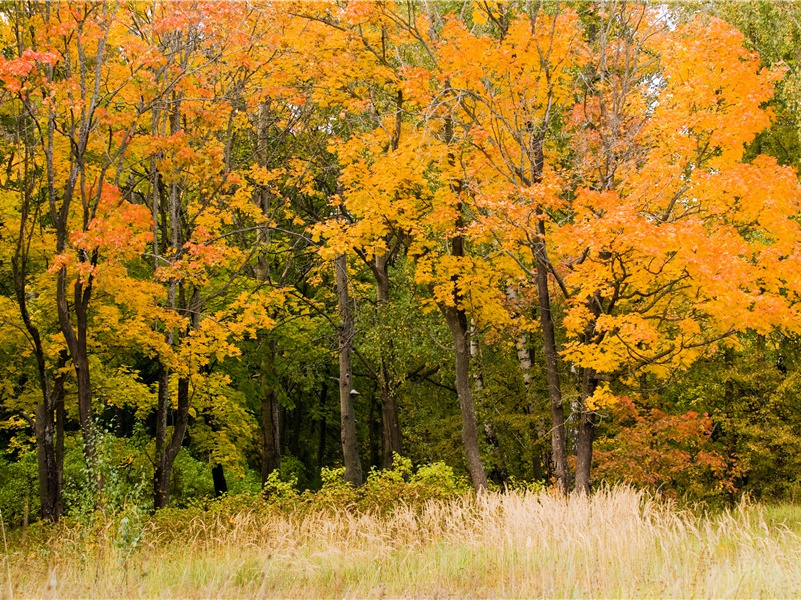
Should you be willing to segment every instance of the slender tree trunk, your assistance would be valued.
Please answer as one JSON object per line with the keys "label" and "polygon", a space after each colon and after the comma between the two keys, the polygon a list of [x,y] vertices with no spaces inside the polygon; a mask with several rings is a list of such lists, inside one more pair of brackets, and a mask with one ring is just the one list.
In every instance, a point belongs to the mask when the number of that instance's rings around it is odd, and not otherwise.
{"label": "slender tree trunk", "polygon": [[270,474],[280,466],[280,422],[278,408],[278,404],[274,388],[270,385],[262,397],[262,463],[261,467],[262,483],[266,482]]}
{"label": "slender tree trunk", "polygon": [[[176,457],[181,448],[188,424],[189,410],[189,380],[186,376],[178,379],[178,405],[175,414],[173,430],[168,443],[163,446],[163,451],[156,461],[154,479],[154,504],[156,509],[165,508],[169,503],[170,495],[171,471]],[[159,396],[167,396],[167,392],[161,392],[161,379]],[[163,421],[166,425],[166,411]]]}
{"label": "slender tree trunk", "polygon": [[[460,404],[462,423],[462,440],[468,468],[476,492],[487,489],[487,479],[480,453],[474,400],[470,383],[470,349],[467,316],[462,306],[463,296],[459,286],[459,276],[455,274],[452,278],[453,292],[453,305],[439,303],[440,309],[449,327],[454,344],[455,358],[455,385]],[[463,214],[464,206],[460,200],[458,206],[458,215],[454,224],[457,234],[451,239],[451,255],[458,260],[465,255],[464,236],[460,233],[464,226]],[[447,144],[452,142],[454,133],[452,120],[446,116],[443,137]],[[463,193],[463,183],[457,179],[450,182],[451,190],[457,198]],[[448,162],[451,167],[455,166],[455,157],[452,151],[448,151]]]}
{"label": "slender tree trunk", "polygon": [[[58,521],[61,515],[62,497],[63,461],[63,375],[58,373],[51,390],[46,378],[44,387],[45,401],[35,406],[34,428],[37,449],[40,501],[40,513],[43,519]],[[59,359],[57,369],[63,368],[67,359],[63,352]],[[59,406],[61,411],[59,416]]]}
{"label": "slender tree trunk", "polygon": [[[591,487],[591,471],[594,435],[595,430],[594,413],[583,408],[579,418],[576,447],[576,468],[575,489],[577,493],[589,494]],[[582,406],[586,406],[585,402],[594,392],[597,386],[597,381],[593,369],[584,369],[583,375],[582,394],[583,399]]]}
{"label": "slender tree trunk", "polygon": [[451,332],[455,351],[455,385],[460,403],[462,422],[462,439],[468,468],[474,488],[478,491],[487,489],[487,477],[481,460],[474,402],[470,381],[470,357],[469,338],[467,320],[465,313],[455,307],[441,305],[441,309]]}
{"label": "slender tree trunk", "polygon": [[[55,397],[56,433],[56,441],[55,454],[56,462],[55,485],[56,495],[55,493],[53,515],[55,521],[58,521],[63,513],[63,483],[64,447],[64,430],[66,417],[65,412],[63,387],[64,379],[64,375],[59,375],[56,380],[60,390]],[[66,353],[62,354],[66,361]]]}
{"label": "slender tree trunk", "polygon": [[558,354],[555,338],[555,329],[552,315],[548,279],[548,269],[545,263],[544,225],[541,220],[538,225],[538,232],[541,236],[537,250],[536,278],[537,282],[539,313],[543,339],[543,353],[545,358],[552,422],[552,458],[558,489],[565,495],[568,491],[567,453],[566,428],[558,366]]}
{"label": "slender tree trunk", "polygon": [[164,481],[164,468],[167,437],[167,423],[170,406],[169,389],[169,371],[164,364],[160,362],[158,380],[156,422],[155,443],[154,486],[154,508],[158,509],[167,506],[169,499],[169,483]]}
{"label": "slender tree trunk", "polygon": [[[74,283],[74,308],[76,319],[76,328],[73,327],[70,317],[67,299],[67,279],[66,267],[62,267],[58,274],[57,287],[57,309],[60,327],[66,341],[76,374],[78,398],[78,408],[80,428],[83,438],[85,458],[90,469],[96,469],[96,449],[92,409],[92,396],[87,345],[87,307],[91,289],[83,285],[79,280]],[[98,487],[102,487],[102,478],[96,474]]]}
{"label": "slender tree trunk", "polygon": [[[382,342],[380,353],[379,381],[381,400],[382,446],[382,467],[391,468],[394,461],[394,453],[401,454],[401,436],[398,413],[397,396],[393,379],[389,366],[393,359],[394,353],[394,346],[390,332],[385,328],[386,335],[382,335]],[[377,301],[380,326],[384,326],[383,316],[389,300],[389,276],[388,272],[389,258],[387,254],[374,258],[373,272],[375,276],[377,289]]]}
{"label": "slender tree trunk", "polygon": [[219,497],[228,492],[228,488],[223,466],[217,462],[212,469],[212,476],[214,488],[214,493],[215,497]]}
{"label": "slender tree trunk", "polygon": [[[484,439],[491,449],[492,455],[492,468],[489,475],[496,483],[505,485],[509,483],[508,473],[505,467],[498,439],[494,427],[494,423],[490,419],[485,421],[483,427]],[[473,370],[473,379],[474,399],[475,397],[479,402],[484,391],[484,381],[481,366],[478,337],[474,326],[471,326],[469,338],[470,356],[474,365]]]}
{"label": "slender tree trunk", "polygon": [[347,266],[347,257],[343,254],[335,258],[336,283],[338,299],[338,310],[341,322],[339,330],[339,384],[341,423],[341,439],[345,469],[345,480],[356,486],[360,486],[362,482],[362,469],[358,449],[354,403],[354,389],[352,385],[351,354],[355,328],[349,305],[349,300]]}
{"label": "slender tree trunk", "polygon": [[[589,494],[592,482],[591,473],[593,446],[595,427],[595,413],[587,409],[587,400],[595,393],[598,383],[596,372],[590,368],[582,368],[581,373],[581,396],[578,408],[576,442],[576,465],[575,488],[576,493]],[[586,344],[601,341],[602,335],[596,337],[595,324],[601,313],[600,304],[601,300],[598,292],[588,301],[588,308],[593,317],[587,325],[582,335],[582,342]]]}
{"label": "slender tree trunk", "polygon": [[[67,363],[67,353],[61,352],[56,368],[55,384],[51,388],[44,349],[39,330],[32,320],[28,308],[27,272],[29,261],[28,223],[31,198],[26,187],[22,194],[19,235],[16,240],[16,248],[11,260],[12,279],[20,315],[31,340],[36,360],[38,380],[42,401],[36,405],[33,426],[37,450],[41,518],[57,522],[60,516],[61,496],[61,475],[63,462],[59,462],[57,449],[58,437],[56,425],[55,408],[63,396],[63,375],[59,372]],[[26,150],[24,161],[24,175],[21,179],[22,183],[28,181],[28,163],[29,155]]]}
{"label": "slender tree trunk", "polygon": [[288,435],[288,443],[289,451],[293,456],[298,457],[300,456],[300,437],[303,424],[303,402],[302,397],[298,396],[295,400],[294,407],[292,410],[292,428],[291,435]]}
{"label": "slender tree trunk", "polygon": [[324,463],[325,450],[327,434],[327,426],[325,416],[325,406],[328,394],[328,383],[324,380],[321,387],[319,402],[320,415],[318,436],[317,465],[318,469],[321,469]]}
{"label": "slender tree trunk", "polygon": [[380,404],[378,400],[378,394],[372,392],[370,395],[368,417],[369,448],[370,452],[370,465],[376,467],[384,467],[383,441],[383,431],[380,416]]}
{"label": "slender tree trunk", "polygon": [[[529,346],[529,337],[524,331],[518,335],[516,342],[517,355],[523,378],[524,387],[528,403],[526,414],[533,415],[538,412],[535,400],[534,383],[532,372],[534,361],[533,351]],[[539,440],[545,439],[547,431],[542,420],[538,418],[536,420],[532,419],[531,428],[531,434],[535,442],[532,449],[532,468],[535,479],[539,480],[546,477],[546,473],[556,475],[552,468],[552,451],[547,456],[538,450]],[[518,297],[512,288],[506,292],[511,301]]]}
{"label": "slender tree trunk", "polygon": [[54,497],[53,483],[51,476],[55,470],[55,450],[53,442],[53,423],[52,414],[43,403],[38,403],[35,408],[34,427],[37,451],[39,493],[42,519],[55,520],[53,513]]}

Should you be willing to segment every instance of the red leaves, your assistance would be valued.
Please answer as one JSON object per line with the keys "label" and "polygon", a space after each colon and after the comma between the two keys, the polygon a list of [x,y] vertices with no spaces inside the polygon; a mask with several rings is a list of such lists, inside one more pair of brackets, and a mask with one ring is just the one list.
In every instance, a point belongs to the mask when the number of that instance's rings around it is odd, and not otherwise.
{"label": "red leaves", "polygon": [[692,411],[676,414],[669,413],[657,408],[649,409],[638,409],[630,398],[624,398],[615,413],[617,423],[613,436],[601,441],[595,453],[598,476],[625,481],[640,485],[658,486],[671,493],[688,490],[690,485],[698,485],[706,479],[713,480],[718,491],[735,492],[735,483],[739,470],[724,457],[711,439],[713,424],[710,416]]}
{"label": "red leaves", "polygon": [[0,81],[2,81],[6,89],[12,92],[20,92],[25,84],[22,82],[30,77],[32,72],[42,64],[53,66],[60,58],[57,54],[49,52],[38,52],[29,48],[24,50],[21,56],[17,58],[9,60],[0,58]]}

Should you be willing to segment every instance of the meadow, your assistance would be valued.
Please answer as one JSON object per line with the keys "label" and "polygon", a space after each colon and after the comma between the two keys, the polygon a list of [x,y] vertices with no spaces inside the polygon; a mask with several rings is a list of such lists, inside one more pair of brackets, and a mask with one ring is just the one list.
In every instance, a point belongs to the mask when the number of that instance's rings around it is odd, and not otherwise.
{"label": "meadow", "polygon": [[772,598],[801,596],[801,506],[772,506],[744,503],[730,510],[707,511],[680,505],[627,487],[600,490],[590,497],[575,495],[565,498],[546,492],[489,493],[370,509],[242,504],[233,499],[207,510],[166,510],[136,526],[126,516],[90,526],[77,522],[10,535],[0,598],[65,598],[90,597],[163,598],[380,598],[640,597]]}

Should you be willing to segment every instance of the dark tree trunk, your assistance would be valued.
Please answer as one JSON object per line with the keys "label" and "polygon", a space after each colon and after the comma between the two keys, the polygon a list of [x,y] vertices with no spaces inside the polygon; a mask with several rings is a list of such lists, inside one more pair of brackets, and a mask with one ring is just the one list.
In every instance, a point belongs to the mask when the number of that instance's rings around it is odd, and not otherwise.
{"label": "dark tree trunk", "polygon": [[[589,494],[592,484],[591,473],[593,446],[595,427],[595,413],[587,408],[587,400],[595,393],[598,383],[597,375],[594,369],[585,368],[581,369],[581,392],[576,437],[576,463],[575,492],[585,494]],[[588,308],[593,317],[588,324],[582,334],[582,342],[586,344],[601,342],[604,334],[596,335],[595,324],[601,313],[601,301],[600,294],[596,293],[588,302]]]}
{"label": "dark tree trunk", "polygon": [[[162,375],[159,381],[159,413],[157,417],[157,450],[161,446],[162,450],[160,454],[157,452],[154,477],[154,505],[156,509],[164,508],[169,505],[172,467],[183,442],[188,424],[189,410],[189,380],[186,376],[178,379],[178,405],[175,413],[172,434],[167,443],[166,436],[166,422],[169,399],[166,384],[169,378]],[[161,422],[164,424],[162,440],[159,444],[158,433]],[[166,397],[167,401],[162,404],[162,399]]]}
{"label": "dark tree trunk", "polygon": [[347,258],[343,253],[335,259],[336,282],[338,301],[338,310],[341,323],[339,329],[339,385],[341,424],[341,439],[345,469],[345,480],[356,486],[360,486],[362,482],[362,469],[358,449],[354,403],[355,391],[352,384],[351,353],[355,328],[349,305],[349,300],[347,266]]}
{"label": "dark tree trunk", "polygon": [[212,474],[214,489],[214,493],[215,497],[219,497],[228,492],[228,488],[223,466],[217,462],[212,469]]}
{"label": "dark tree trunk", "polygon": [[377,399],[376,394],[372,393],[370,397],[368,420],[369,441],[370,455],[370,465],[376,467],[383,467],[383,433],[382,424],[380,420],[380,412]]}
{"label": "dark tree trunk", "polygon": [[[63,422],[64,418],[63,401],[64,375],[58,372],[51,390],[46,380],[42,391],[46,393],[45,402],[37,404],[35,408],[34,427],[37,450],[41,518],[56,522],[60,519],[62,508],[63,470]],[[57,364],[57,369],[63,368],[67,360],[66,354],[62,353]]]}
{"label": "dark tree trunk", "polygon": [[292,411],[292,429],[291,434],[289,437],[289,450],[292,455],[296,457],[300,457],[300,440],[303,423],[303,404],[302,399],[299,395],[295,401],[295,405]]}
{"label": "dark tree trunk", "polygon": [[550,404],[552,424],[551,432],[552,448],[552,461],[558,488],[562,494],[568,493],[567,452],[566,428],[558,366],[558,352],[555,339],[555,329],[552,315],[549,289],[548,284],[548,268],[545,261],[544,224],[541,220],[538,224],[538,232],[541,237],[537,245],[537,254],[536,275],[538,295],[539,313],[543,339],[543,353],[545,358]]}
{"label": "dark tree trunk", "polygon": [[[63,478],[64,454],[64,430],[66,417],[65,412],[63,386],[64,378],[61,374],[56,380],[57,384],[60,388],[59,392],[55,397],[56,433],[56,445],[55,449],[56,465],[56,471],[54,479],[56,494],[54,500],[54,507],[53,512],[54,520],[58,521],[63,513]],[[66,361],[66,354],[62,354],[62,355]]]}
{"label": "dark tree trunk", "polygon": [[382,445],[382,467],[392,468],[394,460],[394,455],[402,453],[400,428],[399,423],[397,400],[395,390],[391,388],[389,370],[387,362],[382,356],[381,367],[381,379],[380,383],[381,401]]}
{"label": "dark tree trunk", "polygon": [[262,397],[262,462],[261,469],[262,483],[266,482],[270,474],[280,466],[280,420],[279,416],[278,405],[274,388],[270,385]]}
{"label": "dark tree trunk", "polygon": [[318,437],[317,462],[318,469],[321,469],[324,463],[327,433],[327,425],[325,417],[325,409],[328,393],[328,383],[324,380],[321,387],[319,402],[320,415]]}
{"label": "dark tree trunk", "polygon": [[[398,414],[397,397],[395,390],[395,386],[389,366],[393,359],[394,351],[391,333],[385,327],[385,333],[382,338],[379,374],[379,383],[381,399],[382,443],[382,466],[387,469],[392,467],[395,453],[401,454],[401,437]],[[379,317],[383,324],[383,314],[389,300],[389,256],[385,254],[375,258],[372,265],[377,287],[377,301]]]}
{"label": "dark tree trunk", "polygon": [[481,460],[474,401],[470,383],[470,352],[467,319],[464,312],[452,306],[441,305],[441,310],[450,329],[454,343],[455,355],[455,385],[460,403],[462,422],[462,439],[468,468],[474,488],[478,491],[487,489],[487,477]]}
{"label": "dark tree trunk", "polygon": [[[474,488],[478,491],[487,489],[487,478],[480,454],[475,407],[470,381],[470,352],[467,316],[462,306],[463,296],[458,275],[453,275],[452,280],[453,292],[452,305],[440,302],[439,307],[449,327],[454,344],[455,358],[455,385],[460,404],[462,423],[462,440],[468,468]],[[465,224],[463,218],[464,208],[460,200],[458,207],[459,212],[454,224],[457,234],[451,239],[451,256],[460,258],[465,256],[464,238],[461,232]],[[450,118],[446,117],[443,135],[445,142],[450,144],[453,139],[453,124]],[[463,193],[463,183],[457,179],[450,182],[451,191],[458,197]],[[449,150],[448,161],[451,167],[455,165],[455,155]]]}
{"label": "dark tree trunk", "polygon": [[169,389],[169,371],[164,364],[160,362],[158,380],[156,422],[155,442],[154,487],[154,507],[158,509],[167,506],[169,499],[169,481],[164,482],[164,467],[167,438],[167,423],[170,406]]}
{"label": "dark tree trunk", "polygon": [[[492,457],[491,466],[488,477],[500,485],[508,485],[509,481],[499,443],[492,420],[486,420],[483,426],[484,440],[490,446]],[[473,363],[473,382],[474,398],[480,402],[485,389],[482,369],[481,354],[479,350],[479,340],[475,326],[471,326],[469,333],[469,342],[471,362]]]}
{"label": "dark tree trunk", "polygon": [[489,476],[494,482],[500,485],[505,486],[509,484],[509,476],[504,464],[503,458],[500,447],[499,441],[495,432],[494,426],[491,421],[484,422],[484,434],[485,440],[492,450],[493,460],[493,464]]}
{"label": "dark tree trunk", "polygon": [[55,521],[53,507],[55,499],[54,481],[50,478],[55,471],[55,448],[53,436],[54,428],[53,415],[42,402],[35,406],[34,429],[37,451],[39,492],[41,508],[41,515],[43,519]]}
{"label": "dark tree trunk", "polygon": [[[83,284],[79,280],[74,283],[74,309],[77,327],[73,327],[70,317],[67,296],[66,267],[62,267],[58,274],[57,289],[57,309],[60,327],[76,372],[79,422],[84,444],[84,454],[90,470],[96,470],[96,448],[92,409],[92,396],[87,345],[87,308],[91,292],[91,283]],[[102,487],[102,477],[96,473],[96,482],[99,488]]]}

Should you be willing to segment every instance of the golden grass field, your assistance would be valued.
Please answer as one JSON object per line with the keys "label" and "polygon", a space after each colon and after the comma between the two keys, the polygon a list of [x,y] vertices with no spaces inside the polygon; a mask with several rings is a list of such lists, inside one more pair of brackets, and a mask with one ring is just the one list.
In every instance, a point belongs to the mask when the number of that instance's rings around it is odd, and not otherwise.
{"label": "golden grass field", "polygon": [[22,598],[488,598],[569,597],[616,598],[801,598],[801,508],[748,505],[704,516],[703,511],[678,509],[675,505],[627,488],[598,491],[593,497],[560,498],[544,493],[512,492],[428,503],[419,507],[399,506],[385,513],[347,510],[252,511],[199,515],[180,522],[161,519],[146,524],[141,542],[134,550],[119,543],[119,530],[109,525],[89,535],[86,528],[63,526],[35,540],[10,537],[9,556],[0,576],[0,598]]}

